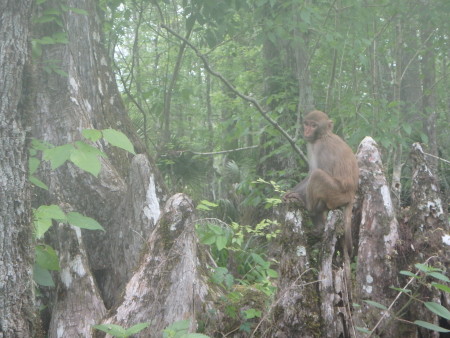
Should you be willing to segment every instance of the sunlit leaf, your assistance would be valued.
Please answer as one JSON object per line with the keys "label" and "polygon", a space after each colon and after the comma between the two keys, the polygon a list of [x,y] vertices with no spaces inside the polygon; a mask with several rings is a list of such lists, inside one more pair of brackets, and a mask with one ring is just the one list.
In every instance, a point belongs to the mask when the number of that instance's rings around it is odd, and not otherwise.
{"label": "sunlit leaf", "polygon": [[105,231],[103,227],[94,219],[83,215],[77,212],[70,212],[68,213],[67,214],[67,219],[68,223],[74,226],[85,229],[94,230],[101,230]]}
{"label": "sunlit leaf", "polygon": [[37,245],[35,248],[36,265],[37,264],[41,267],[48,270],[60,270],[59,261],[56,251],[51,247],[48,245]]}
{"label": "sunlit leaf", "polygon": [[439,316],[444,318],[448,320],[450,320],[450,311],[446,309],[446,308],[439,304],[434,302],[425,302],[424,305],[431,311]]}
{"label": "sunlit leaf", "polygon": [[73,145],[69,144],[68,144],[60,146],[44,150],[43,153],[43,159],[49,161],[50,161],[52,170],[56,169],[66,162],[70,157],[73,150],[75,149]]}
{"label": "sunlit leaf", "polygon": [[139,323],[127,329],[126,332],[127,335],[131,335],[136,334],[143,330],[149,326],[150,326],[150,323]]}
{"label": "sunlit leaf", "polygon": [[134,148],[132,144],[126,135],[119,131],[112,129],[106,129],[102,131],[104,139],[112,145],[123,149],[133,154],[135,154]]}
{"label": "sunlit leaf", "polygon": [[423,321],[417,320],[413,323],[417,325],[433,331],[439,332],[446,333],[450,332],[450,330],[440,327],[431,323],[430,323]]}
{"label": "sunlit leaf", "polygon": [[362,300],[365,302],[370,305],[382,310],[387,310],[387,307],[382,304],[379,303],[374,301],[368,300]]}

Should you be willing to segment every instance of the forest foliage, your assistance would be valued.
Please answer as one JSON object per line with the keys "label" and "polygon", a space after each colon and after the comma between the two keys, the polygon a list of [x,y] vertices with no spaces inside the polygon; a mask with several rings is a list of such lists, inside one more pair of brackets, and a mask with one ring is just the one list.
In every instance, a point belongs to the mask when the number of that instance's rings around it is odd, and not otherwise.
{"label": "forest foliage", "polygon": [[[388,175],[393,176],[397,167],[408,170],[408,150],[413,141],[429,144],[429,153],[448,159],[449,136],[447,132],[449,121],[448,37],[450,4],[446,1],[303,1],[245,0],[225,1],[155,1],[102,1],[105,17],[106,47],[113,58],[119,86],[134,123],[171,187],[191,193],[196,199],[225,200],[254,206],[263,202],[260,192],[251,182],[260,177],[276,181],[286,190],[307,170],[305,164],[279,132],[262,117],[253,105],[239,97],[206,70],[202,61],[186,43],[164,29],[165,25],[187,40],[207,59],[209,66],[229,81],[240,92],[257,100],[269,114],[298,144],[302,144],[299,123],[303,114],[313,107],[327,112],[333,119],[336,132],[345,138],[354,149],[365,135],[370,135],[382,145]],[[438,161],[444,188],[448,186],[449,165]],[[214,156],[204,154],[253,146],[258,147]],[[400,175],[401,183],[408,189],[408,179]],[[312,98],[303,98],[301,91],[310,91]],[[227,189],[231,183],[235,188],[233,194]]]}

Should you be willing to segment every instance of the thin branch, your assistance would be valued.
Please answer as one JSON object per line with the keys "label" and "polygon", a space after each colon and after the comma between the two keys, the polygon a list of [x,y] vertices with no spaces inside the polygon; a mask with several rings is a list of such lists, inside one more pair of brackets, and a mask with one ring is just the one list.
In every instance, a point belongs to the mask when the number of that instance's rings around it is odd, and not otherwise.
{"label": "thin branch", "polygon": [[437,156],[427,153],[424,152],[425,155],[435,158],[444,162],[445,163],[450,164],[450,161],[447,160]]}
{"label": "thin branch", "polygon": [[196,152],[188,150],[186,151],[190,152],[195,155],[217,155],[235,152],[243,150],[245,150],[257,148],[260,146],[258,145],[253,145],[255,146],[251,146],[239,148],[228,150],[213,152],[207,152],[203,153],[201,152]]}
{"label": "thin branch", "polygon": [[269,116],[267,111],[263,109],[259,102],[257,100],[250,96],[245,95],[238,91],[224,76],[217,72],[212,69],[208,61],[204,55],[194,46],[187,40],[171,29],[167,26],[163,24],[161,27],[165,29],[170,33],[176,37],[181,40],[191,48],[202,61],[205,69],[211,74],[216,77],[220,79],[232,92],[244,100],[252,104],[265,119],[277,130],[281,133],[290,144],[295,151],[307,162],[308,162],[307,158],[303,151],[297,146],[295,142],[279,124]]}

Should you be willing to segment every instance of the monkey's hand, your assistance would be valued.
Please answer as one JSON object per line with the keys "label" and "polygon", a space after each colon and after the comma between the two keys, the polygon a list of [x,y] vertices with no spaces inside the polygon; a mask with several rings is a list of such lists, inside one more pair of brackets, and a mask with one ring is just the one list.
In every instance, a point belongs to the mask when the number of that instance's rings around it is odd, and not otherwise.
{"label": "monkey's hand", "polygon": [[294,192],[291,191],[291,192],[286,193],[282,198],[283,202],[288,204],[292,204],[304,206],[305,204],[305,203],[300,193]]}

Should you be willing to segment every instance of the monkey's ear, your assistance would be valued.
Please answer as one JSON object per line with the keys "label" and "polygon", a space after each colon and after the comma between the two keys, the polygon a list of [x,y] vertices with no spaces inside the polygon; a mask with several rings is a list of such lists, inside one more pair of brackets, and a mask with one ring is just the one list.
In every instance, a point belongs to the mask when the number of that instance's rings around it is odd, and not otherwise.
{"label": "monkey's ear", "polygon": [[328,130],[331,131],[333,130],[333,125],[334,127],[332,120],[328,120]]}

